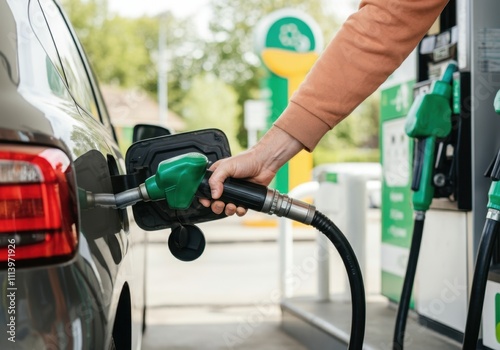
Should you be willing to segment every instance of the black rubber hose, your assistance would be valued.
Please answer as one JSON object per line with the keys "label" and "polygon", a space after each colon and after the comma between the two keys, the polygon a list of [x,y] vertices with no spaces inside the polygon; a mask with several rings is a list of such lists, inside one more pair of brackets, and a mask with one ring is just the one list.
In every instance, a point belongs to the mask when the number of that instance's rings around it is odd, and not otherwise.
{"label": "black rubber hose", "polygon": [[482,234],[477,254],[475,268],[469,302],[468,312],[467,317],[463,343],[463,350],[469,350],[476,349],[481,321],[481,317],[483,308],[485,290],[491,259],[492,253],[496,238],[499,232],[500,228],[499,222],[488,218],[485,223]]}
{"label": "black rubber hose", "polygon": [[402,290],[397,313],[395,327],[393,337],[393,350],[402,350],[404,346],[405,330],[413,286],[418,260],[421,243],[425,217],[424,215],[416,215],[414,222],[414,226],[411,245],[407,267]]}
{"label": "black rubber hose", "polygon": [[362,275],[360,267],[353,250],[351,246],[346,238],[333,222],[320,212],[316,211],[310,226],[315,227],[327,237],[334,245],[338,251],[342,259],[346,269],[350,285],[351,294],[352,310],[351,331],[348,350],[361,350],[363,346],[366,317],[366,308],[365,293]]}

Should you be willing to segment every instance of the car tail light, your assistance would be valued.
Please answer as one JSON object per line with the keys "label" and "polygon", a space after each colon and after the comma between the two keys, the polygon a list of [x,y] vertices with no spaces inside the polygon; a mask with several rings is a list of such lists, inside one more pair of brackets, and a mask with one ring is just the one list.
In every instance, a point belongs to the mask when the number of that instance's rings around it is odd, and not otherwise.
{"label": "car tail light", "polygon": [[[76,193],[70,160],[60,149],[40,147],[6,146],[1,145],[0,150],[0,263],[6,262],[8,257],[15,258],[16,264],[41,259],[56,259],[60,260],[69,258],[75,253],[78,241],[76,225],[77,212]],[[13,250],[12,242],[16,242]]]}

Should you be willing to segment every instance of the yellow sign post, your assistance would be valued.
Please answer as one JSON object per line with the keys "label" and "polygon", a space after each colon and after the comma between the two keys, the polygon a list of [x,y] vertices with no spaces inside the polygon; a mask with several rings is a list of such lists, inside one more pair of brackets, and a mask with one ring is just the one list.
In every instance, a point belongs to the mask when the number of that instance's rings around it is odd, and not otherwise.
{"label": "yellow sign post", "polygon": [[[299,11],[291,9],[283,9],[271,13],[260,22],[257,28],[257,50],[264,64],[270,72],[269,84],[271,91],[272,108],[271,123],[277,119],[283,110],[275,106],[285,106],[292,95],[297,89],[317,59],[323,47],[323,41],[321,33],[317,24],[311,17]],[[276,186],[279,191],[286,192],[304,182],[310,181],[313,164],[311,153],[302,151],[289,162],[288,166],[283,168],[278,174],[276,180]],[[287,84],[286,93],[276,90],[281,88],[282,84],[273,83],[272,79],[285,79]],[[278,100],[286,98],[285,103]]]}

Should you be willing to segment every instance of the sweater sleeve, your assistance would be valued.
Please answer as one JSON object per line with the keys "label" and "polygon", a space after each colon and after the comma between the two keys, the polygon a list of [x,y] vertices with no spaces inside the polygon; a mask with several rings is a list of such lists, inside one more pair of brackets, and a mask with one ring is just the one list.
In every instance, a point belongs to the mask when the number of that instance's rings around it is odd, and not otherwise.
{"label": "sweater sleeve", "polygon": [[357,12],[349,17],[317,61],[298,90],[294,93],[288,106],[274,125],[299,140],[309,152],[315,147],[324,134],[330,130],[354,110],[357,106],[377,89],[411,52],[429,29],[446,5],[449,0],[363,0]]}

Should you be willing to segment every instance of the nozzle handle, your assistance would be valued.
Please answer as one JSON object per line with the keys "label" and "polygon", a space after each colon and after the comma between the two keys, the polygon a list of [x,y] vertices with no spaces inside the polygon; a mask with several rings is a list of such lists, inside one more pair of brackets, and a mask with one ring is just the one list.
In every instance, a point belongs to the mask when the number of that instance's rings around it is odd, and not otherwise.
{"label": "nozzle handle", "polygon": [[[433,176],[435,159],[435,150],[436,138],[434,136],[419,139],[417,147],[414,168],[416,172],[414,178],[414,182],[412,185],[413,195],[412,199],[414,210],[419,211],[424,211],[428,210],[432,201],[434,194]],[[415,178],[418,177],[417,182]]]}
{"label": "nozzle handle", "polygon": [[499,90],[496,95],[494,99],[494,108],[496,113],[499,114],[500,114],[500,90]]}
{"label": "nozzle handle", "polygon": [[[225,179],[223,193],[220,200],[228,203],[232,203],[240,207],[257,211],[262,211],[268,192],[268,188],[262,185],[239,179],[231,178]],[[198,189],[197,196],[200,197],[211,199],[211,191],[208,181],[213,172],[207,171]]]}

